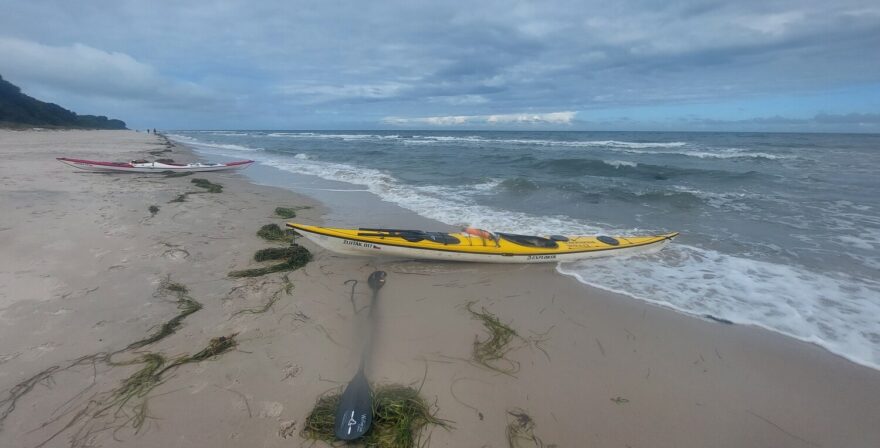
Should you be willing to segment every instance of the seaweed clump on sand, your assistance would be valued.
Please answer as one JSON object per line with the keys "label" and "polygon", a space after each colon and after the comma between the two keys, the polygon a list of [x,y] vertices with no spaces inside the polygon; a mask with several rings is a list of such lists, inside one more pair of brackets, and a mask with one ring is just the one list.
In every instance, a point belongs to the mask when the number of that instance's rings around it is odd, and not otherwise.
{"label": "seaweed clump on sand", "polygon": [[297,211],[312,208],[309,206],[297,206],[295,207],[279,207],[275,208],[275,215],[282,218],[286,219],[295,218],[297,214]]}
{"label": "seaweed clump on sand", "polygon": [[515,409],[508,411],[509,421],[506,431],[509,448],[518,448],[535,447],[539,448],[544,447],[543,441],[534,434],[535,424],[533,419],[523,409]]}
{"label": "seaweed clump on sand", "polygon": [[[201,178],[197,178],[190,181],[197,186],[206,190],[207,191],[191,191],[182,193],[168,203],[186,202],[186,197],[193,194],[210,193],[222,193],[223,187],[221,184],[213,183],[206,179]],[[178,177],[169,175],[165,177]]]}
{"label": "seaweed clump on sand", "polygon": [[268,241],[289,242],[293,240],[293,237],[292,233],[287,232],[275,223],[271,224],[267,224],[261,227],[257,232],[257,236],[258,236]]}
{"label": "seaweed clump on sand", "polygon": [[280,300],[282,293],[289,295],[292,293],[294,285],[290,280],[288,275],[284,275],[282,278],[282,283],[280,288],[276,291],[273,294],[265,304],[259,307],[253,308],[243,309],[233,314],[235,315],[244,314],[261,314],[266,312],[271,309],[278,300]]}
{"label": "seaweed clump on sand", "polygon": [[509,326],[501,322],[498,317],[490,313],[484,308],[479,311],[474,311],[472,307],[475,302],[469,302],[466,306],[467,311],[476,319],[481,320],[484,326],[489,333],[489,338],[482,340],[475,336],[472,354],[473,360],[482,366],[501,373],[511,375],[519,371],[519,363],[505,357],[512,348],[510,344],[519,337],[518,333]]}
{"label": "seaweed clump on sand", "polygon": [[170,360],[161,353],[146,353],[130,361],[111,363],[116,366],[132,365],[139,364],[141,368],[123,380],[117,388],[91,399],[85,409],[75,414],[72,420],[57,433],[52,438],[83,420],[83,425],[71,438],[71,446],[87,446],[92,434],[112,428],[114,435],[129,425],[138,434],[149,417],[148,404],[149,394],[166,380],[163,374],[184,364],[212,359],[236,346],[236,332],[228,336],[223,336],[211,339],[207,347],[192,355],[183,356]]}
{"label": "seaweed clump on sand", "polygon": [[214,358],[233,348],[237,345],[236,337],[238,333],[234,333],[228,336],[222,336],[210,339],[208,346],[193,355],[175,360],[174,365],[180,365],[185,363],[198,362]]}
{"label": "seaweed clump on sand", "polygon": [[[156,353],[147,353],[129,362],[114,363],[118,366],[121,365],[142,364],[140,369],[122,381],[121,385],[109,392],[109,397],[103,402],[97,401],[102,405],[88,417],[92,419],[98,418],[115,409],[114,416],[124,415],[126,419],[118,425],[119,429],[130,424],[137,432],[141,429],[148,416],[147,409],[147,395],[155,388],[162,383],[162,374],[165,370],[167,360],[164,355]],[[130,402],[134,403],[130,412],[124,412],[124,406]]]}
{"label": "seaweed clump on sand", "polygon": [[168,171],[164,171],[160,174],[164,174],[165,179],[166,178],[170,178],[183,177],[189,176],[193,174],[193,172],[177,172],[169,170]]}
{"label": "seaweed clump on sand", "polygon": [[[449,422],[436,417],[432,408],[420,395],[418,391],[410,387],[395,385],[378,387],[373,393],[373,418],[372,425],[361,441],[366,447],[391,448],[409,448],[421,445],[420,431],[429,424],[449,428]],[[301,435],[307,439],[323,441],[333,445],[336,441],[334,431],[335,415],[341,395],[339,391],[321,396],[306,420]]]}
{"label": "seaweed clump on sand", "polygon": [[310,262],[312,258],[312,254],[304,247],[299,245],[292,245],[286,261],[265,267],[233,271],[228,274],[231,277],[256,277],[276,272],[296,270]]}
{"label": "seaweed clump on sand", "polygon": [[258,262],[288,258],[295,255],[299,246],[290,246],[292,247],[276,248],[268,248],[257,251],[254,255],[254,260]]}
{"label": "seaweed clump on sand", "polygon": [[145,338],[128,345],[125,350],[137,349],[158,341],[177,331],[186,317],[200,310],[202,306],[200,303],[188,295],[190,290],[184,285],[171,281],[170,276],[163,279],[156,293],[160,296],[172,295],[176,297],[179,312],[177,316],[164,323],[149,336]]}
{"label": "seaweed clump on sand", "polygon": [[200,178],[196,178],[191,180],[191,184],[192,183],[199,187],[205,189],[209,193],[222,193],[223,187],[221,184],[213,183],[206,179]]}
{"label": "seaweed clump on sand", "polygon": [[52,384],[53,380],[53,375],[62,368],[57,365],[48,368],[17,384],[7,391],[6,396],[0,400],[0,429],[2,429],[2,424],[9,415],[15,410],[17,402],[24,396],[35,388],[39,384]]}
{"label": "seaweed clump on sand", "polygon": [[180,203],[185,202],[188,193],[181,193],[175,198],[168,202],[170,203]]}

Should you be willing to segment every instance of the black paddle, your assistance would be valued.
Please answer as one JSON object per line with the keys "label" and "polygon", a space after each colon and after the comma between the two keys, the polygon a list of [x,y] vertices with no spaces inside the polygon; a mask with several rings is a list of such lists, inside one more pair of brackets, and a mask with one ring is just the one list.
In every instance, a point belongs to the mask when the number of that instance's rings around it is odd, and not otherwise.
{"label": "black paddle", "polygon": [[[345,390],[340,400],[335,417],[335,434],[338,439],[348,441],[360,438],[369,430],[372,420],[372,396],[369,383],[364,372],[367,358],[371,350],[372,340],[372,322],[369,322],[367,338],[358,371]],[[383,271],[375,271],[368,277],[368,283],[372,291],[372,297],[367,319],[371,319],[376,305],[379,290],[384,285],[387,274]]]}

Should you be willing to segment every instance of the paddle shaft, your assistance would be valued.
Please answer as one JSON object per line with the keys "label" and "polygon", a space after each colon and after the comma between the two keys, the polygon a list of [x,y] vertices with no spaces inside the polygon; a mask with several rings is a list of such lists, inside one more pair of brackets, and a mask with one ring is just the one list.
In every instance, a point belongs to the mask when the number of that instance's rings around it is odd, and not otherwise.
{"label": "paddle shaft", "polygon": [[379,290],[384,286],[387,273],[383,271],[375,271],[368,277],[368,284],[372,292],[370,303],[366,318],[366,322],[367,330],[365,335],[366,339],[362,353],[359,371],[362,372],[365,370],[365,366],[372,353],[373,343],[375,336],[375,332],[376,322],[374,316],[374,312],[378,304],[378,300]]}
{"label": "paddle shaft", "polygon": [[366,363],[372,350],[373,330],[375,326],[373,321],[374,309],[378,300],[378,292],[384,284],[386,275],[385,271],[375,271],[370,275],[368,282],[372,292],[371,302],[367,317],[366,342],[363,347],[359,369],[343,393],[335,417],[335,434],[338,439],[348,441],[355,440],[361,437],[369,430],[372,420],[372,395],[365,371]]}

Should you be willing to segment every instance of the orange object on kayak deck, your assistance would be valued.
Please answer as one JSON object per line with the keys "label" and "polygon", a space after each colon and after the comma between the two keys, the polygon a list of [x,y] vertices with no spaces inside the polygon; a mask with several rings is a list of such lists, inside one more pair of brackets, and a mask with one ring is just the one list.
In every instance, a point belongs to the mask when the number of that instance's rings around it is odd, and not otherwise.
{"label": "orange object on kayak deck", "polygon": [[494,239],[494,235],[490,232],[481,229],[470,227],[463,228],[463,232],[470,235],[479,237],[485,239]]}
{"label": "orange object on kayak deck", "polygon": [[494,242],[497,247],[498,243],[499,245],[498,238],[494,233],[481,229],[470,227],[466,227],[463,229],[463,233],[469,235],[479,237],[483,241],[483,245],[485,245],[486,240],[490,240]]}

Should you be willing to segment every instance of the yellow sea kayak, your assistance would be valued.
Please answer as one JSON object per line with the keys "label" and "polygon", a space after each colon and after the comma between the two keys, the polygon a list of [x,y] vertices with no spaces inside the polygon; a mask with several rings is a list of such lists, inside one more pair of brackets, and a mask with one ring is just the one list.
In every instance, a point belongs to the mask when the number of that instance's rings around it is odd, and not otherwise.
{"label": "yellow sea kayak", "polygon": [[479,262],[508,263],[533,263],[571,261],[591,258],[658,251],[679,234],[677,232],[650,236],[564,236],[560,235],[538,236],[498,233],[475,229],[468,229],[459,233],[428,232],[415,230],[368,228],[351,229],[320,227],[287,222],[288,226],[311,241],[324,248],[340,254],[368,256],[380,255],[421,259]]}

